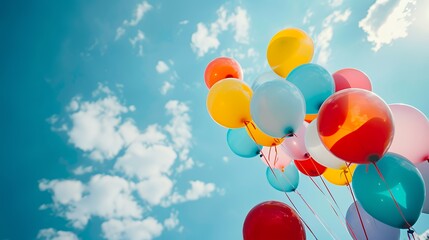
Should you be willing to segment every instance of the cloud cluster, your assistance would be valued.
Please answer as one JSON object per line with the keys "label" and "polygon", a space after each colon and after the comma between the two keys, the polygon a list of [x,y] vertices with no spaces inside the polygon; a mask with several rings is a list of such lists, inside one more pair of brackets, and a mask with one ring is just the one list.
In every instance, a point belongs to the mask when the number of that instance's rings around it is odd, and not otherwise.
{"label": "cloud cluster", "polygon": [[414,20],[412,17],[415,10],[416,0],[395,0],[391,1],[387,0],[377,0],[368,10],[366,17],[359,22],[359,27],[367,33],[367,40],[373,44],[372,50],[376,52],[381,49],[382,46],[390,44],[395,40],[401,38],[405,38],[408,34],[408,29]]}
{"label": "cloud cluster", "polygon": [[238,43],[243,44],[247,44],[249,41],[249,37],[250,19],[245,9],[238,7],[231,13],[222,5],[217,11],[217,19],[212,23],[207,25],[201,22],[198,23],[196,32],[193,33],[191,39],[191,46],[192,50],[196,53],[198,57],[202,57],[211,50],[214,50],[218,48],[220,44],[218,37],[221,33],[226,31],[230,29],[234,32],[234,40]]}
{"label": "cloud cluster", "polygon": [[[180,172],[191,169],[194,165],[190,152],[192,145],[192,131],[189,105],[177,100],[170,100],[165,105],[166,116],[171,119],[163,126],[156,124],[149,125],[142,131],[128,115],[135,110],[135,106],[125,106],[111,90],[103,85],[99,85],[98,89],[94,91],[92,100],[86,101],[81,97],[74,97],[68,106],[66,120],[60,119],[57,115],[50,118],[50,123],[54,125],[66,121],[65,132],[69,139],[69,143],[90,159],[92,164],[80,165],[74,169],[75,178],[67,179],[40,180],[38,189],[51,193],[53,203],[42,205],[40,209],[53,209],[55,213],[69,221],[72,227],[79,229],[85,228],[89,220],[94,217],[103,220],[101,227],[103,237],[107,239],[151,239],[160,235],[165,229],[170,230],[180,227],[177,210],[171,210],[170,216],[161,222],[151,215],[154,207],[167,208],[183,202],[192,201],[211,196],[216,190],[215,184],[196,180],[190,180],[188,189],[183,190],[177,189],[176,184],[179,180]],[[54,239],[67,233],[49,229],[39,231],[39,238]]]}

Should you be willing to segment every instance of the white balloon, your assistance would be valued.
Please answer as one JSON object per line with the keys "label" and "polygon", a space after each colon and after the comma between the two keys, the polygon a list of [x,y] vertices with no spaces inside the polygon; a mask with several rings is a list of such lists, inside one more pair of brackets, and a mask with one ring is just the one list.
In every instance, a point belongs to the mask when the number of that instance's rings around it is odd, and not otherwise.
{"label": "white balloon", "polygon": [[346,162],[332,154],[323,144],[320,139],[317,129],[317,117],[308,125],[307,130],[305,136],[305,145],[311,157],[320,164],[326,167],[336,169],[342,169],[346,166]]}
{"label": "white balloon", "polygon": [[429,162],[424,162],[416,165],[417,169],[419,170],[423,177],[424,181],[426,194],[424,203],[422,211],[424,213],[429,214]]}

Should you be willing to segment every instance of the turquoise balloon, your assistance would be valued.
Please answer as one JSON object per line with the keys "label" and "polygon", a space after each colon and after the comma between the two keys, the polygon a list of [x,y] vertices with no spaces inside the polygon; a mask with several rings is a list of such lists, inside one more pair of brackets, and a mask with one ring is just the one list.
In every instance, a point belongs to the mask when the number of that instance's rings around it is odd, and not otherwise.
{"label": "turquoise balloon", "polygon": [[250,104],[252,118],[257,127],[265,133],[273,137],[282,138],[297,131],[304,121],[305,111],[305,103],[302,94],[298,88],[290,82],[282,80],[273,80],[262,83],[254,92]]}
{"label": "turquoise balloon", "polygon": [[393,153],[387,153],[376,163],[396,200],[404,216],[402,217],[391,196],[385,183],[378,173],[374,165],[359,165],[355,170],[352,181],[355,194],[357,199],[366,212],[378,220],[386,224],[396,228],[409,228],[407,222],[412,226],[417,221],[420,215],[425,197],[425,191],[423,179],[420,173],[414,165],[408,160],[400,155]]}
{"label": "turquoise balloon", "polygon": [[302,93],[304,97],[306,104],[306,114],[317,114],[321,105],[322,105],[325,100],[335,92],[335,83],[330,73],[324,68],[319,65],[310,63],[308,64],[304,64],[297,67],[289,73],[286,79],[298,87]]}
{"label": "turquoise balloon", "polygon": [[[298,170],[294,164],[289,164],[284,170],[284,172],[278,169],[272,169],[273,171],[268,167],[267,166],[266,172],[266,176],[269,183],[272,187],[279,191],[284,192],[291,192],[295,190],[298,186],[299,182],[299,174]],[[274,170],[275,176],[273,173]]]}
{"label": "turquoise balloon", "polygon": [[246,128],[238,128],[236,129],[229,129],[227,133],[227,143],[230,149],[237,155],[241,157],[248,158],[250,158],[256,156],[260,153],[260,149],[263,147],[257,144],[253,141],[253,140],[248,134],[246,130]]}

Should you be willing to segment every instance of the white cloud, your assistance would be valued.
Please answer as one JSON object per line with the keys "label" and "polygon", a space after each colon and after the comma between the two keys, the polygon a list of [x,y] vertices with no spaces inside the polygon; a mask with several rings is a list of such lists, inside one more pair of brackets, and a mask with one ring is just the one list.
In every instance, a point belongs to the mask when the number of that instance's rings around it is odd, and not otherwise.
{"label": "white cloud", "polygon": [[38,232],[37,239],[52,240],[77,240],[79,239],[76,235],[75,233],[67,231],[58,231],[52,228],[48,228],[46,229],[42,229]]}
{"label": "white cloud", "polygon": [[141,142],[135,142],[130,145],[125,154],[118,159],[114,167],[119,170],[120,170],[130,177],[136,177],[141,179],[160,176],[158,175],[162,174],[168,174],[177,156],[176,152],[171,147],[163,145],[156,145],[148,146]]}
{"label": "white cloud", "polygon": [[234,39],[237,43],[244,44],[249,43],[249,37],[250,19],[245,9],[238,7],[230,15],[224,6],[221,6],[217,11],[218,18],[213,23],[209,24],[210,28],[208,28],[205,24],[201,22],[197,24],[197,31],[192,34],[191,41],[191,47],[194,52],[196,52],[198,57],[202,57],[212,49],[214,50],[218,48],[220,44],[218,37],[219,34],[231,28],[234,33]]}
{"label": "white cloud", "polygon": [[53,207],[59,210],[64,210],[63,214],[65,218],[69,220],[75,228],[81,229],[85,227],[88,221],[91,216],[96,216],[108,219],[113,218],[140,218],[143,210],[134,199],[132,195],[133,185],[124,179],[116,176],[103,175],[99,174],[92,177],[87,185],[83,194],[75,189],[70,189],[70,180],[53,180],[50,182],[43,181],[39,186],[40,191],[49,190],[54,191],[54,202],[58,203]]}
{"label": "white cloud", "polygon": [[[190,188],[181,194],[175,191],[179,173],[192,168],[195,164],[190,154],[192,138],[191,118],[189,114],[190,109],[188,105],[176,100],[170,100],[165,105],[166,116],[170,118],[166,125],[152,124],[141,130],[134,119],[124,117],[131,111],[136,111],[135,105],[125,106],[109,88],[100,84],[96,91],[92,93],[93,100],[88,101],[80,97],[74,97],[66,108],[67,118],[56,115],[50,123],[54,125],[66,122],[69,129],[66,133],[71,144],[84,152],[84,156],[101,161],[95,166],[86,164],[77,166],[74,171],[76,179],[66,179],[40,180],[38,189],[51,193],[53,203],[40,205],[40,210],[53,209],[57,215],[66,219],[74,228],[83,229],[91,218],[100,219],[105,222],[101,226],[104,238],[113,239],[151,239],[160,235],[164,228],[169,229],[177,228],[179,223],[178,212],[174,212],[161,224],[155,218],[151,217],[151,212],[154,206],[168,207],[172,205],[208,197],[217,189],[214,183],[205,183],[199,180],[191,181]],[[112,159],[113,163],[101,162],[107,159]],[[184,226],[180,226],[179,233]],[[58,234],[55,230],[52,234]]]}
{"label": "white cloud", "polygon": [[175,192],[169,196],[168,197],[165,201],[162,201],[161,205],[165,207],[175,204],[198,200],[198,199],[206,197],[210,197],[212,193],[216,190],[216,188],[215,184],[211,183],[207,183],[197,180],[193,181],[190,181],[191,187],[192,188],[188,189],[184,195],[178,194],[180,193]]}
{"label": "white cloud", "polygon": [[53,199],[55,203],[62,204],[68,204],[73,202],[77,202],[81,200],[84,189],[83,185],[80,181],[74,180],[51,180],[53,181],[42,180],[39,184],[39,189],[42,191],[51,190],[53,193]]}
{"label": "white cloud", "polygon": [[138,43],[144,40],[145,38],[144,34],[140,29],[139,31],[138,29],[137,34],[134,38],[130,38],[129,40],[132,46],[135,47],[137,43]]}
{"label": "white cloud", "polygon": [[73,173],[76,175],[83,175],[89,173],[91,173],[93,171],[93,167],[91,166],[83,167],[85,166],[78,166],[74,171],[73,169]]}
{"label": "white cloud", "polygon": [[141,198],[145,200],[150,204],[152,205],[156,205],[160,204],[161,200],[170,194],[172,190],[173,186],[173,182],[167,177],[163,175],[158,175],[160,176],[155,176],[141,182],[137,184],[136,188]]}
{"label": "white cloud", "polygon": [[164,73],[168,71],[169,71],[169,66],[163,61],[158,61],[157,65],[156,66],[156,71],[160,74]]}
{"label": "white cloud", "polygon": [[163,230],[163,226],[155,218],[149,217],[143,220],[131,220],[127,219],[120,221],[121,220],[112,219],[103,223],[102,228],[103,234],[106,239],[112,240],[129,239],[150,240],[160,236]]}
{"label": "white cloud", "polygon": [[393,0],[393,2],[386,0],[377,0],[368,10],[366,17],[359,22],[359,27],[363,29],[367,34],[367,40],[373,44],[372,51],[377,52],[383,45],[390,44],[396,39],[405,38],[408,34],[408,27],[413,23],[414,19],[412,17],[415,10],[416,0]]}
{"label": "white cloud", "polygon": [[126,30],[124,27],[118,27],[116,30],[115,41],[118,40],[125,34]]}
{"label": "white cloud", "polygon": [[323,65],[327,63],[331,54],[330,43],[333,37],[334,33],[334,26],[333,24],[347,21],[351,14],[350,8],[343,11],[335,11],[324,19],[322,26],[323,27],[320,33],[316,36],[316,40],[315,44],[318,51],[317,60],[315,61],[319,64]]}
{"label": "white cloud", "polygon": [[164,81],[164,82],[160,90],[160,91],[162,95],[166,95],[170,90],[174,89],[174,85],[168,81]]}
{"label": "white cloud", "polygon": [[178,212],[176,211],[172,211],[170,214],[169,218],[165,219],[164,222],[164,226],[169,230],[175,229],[175,228],[179,226],[180,222],[178,218]]}
{"label": "white cloud", "polygon": [[143,1],[145,2],[138,4],[134,12],[134,18],[130,20],[124,20],[124,25],[131,26],[136,26],[142,19],[145,13],[152,9],[153,8],[147,1]]}
{"label": "white cloud", "polygon": [[332,7],[337,7],[342,5],[343,4],[343,0],[329,0],[329,5]]}
{"label": "white cloud", "polygon": [[183,20],[178,23],[181,25],[187,25],[189,22],[189,20]]}
{"label": "white cloud", "polygon": [[230,159],[226,156],[223,156],[222,159],[225,163],[229,162]]}

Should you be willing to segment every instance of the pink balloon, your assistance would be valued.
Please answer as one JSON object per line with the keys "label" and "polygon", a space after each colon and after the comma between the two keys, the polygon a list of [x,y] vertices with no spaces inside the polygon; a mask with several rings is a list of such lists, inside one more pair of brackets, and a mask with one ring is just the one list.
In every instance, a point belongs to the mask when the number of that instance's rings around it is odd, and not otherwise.
{"label": "pink balloon", "polygon": [[429,123],[427,117],[418,109],[412,106],[404,104],[389,104],[392,113],[395,131],[392,143],[388,151],[402,155],[415,164],[415,165],[429,159],[429,145],[428,141],[429,133]]}
{"label": "pink balloon", "polygon": [[372,87],[371,82],[367,75],[361,71],[356,69],[350,68],[346,68],[338,71],[333,74],[333,76],[335,84],[335,92],[337,92],[344,89],[351,88],[359,88],[367,90],[372,91]]}
{"label": "pink balloon", "polygon": [[283,169],[293,160],[280,146],[276,146],[268,147],[264,146],[262,149],[262,154],[260,155],[262,162],[268,165],[267,162],[268,161],[270,167],[282,170]]}
{"label": "pink balloon", "polygon": [[308,124],[307,122],[303,122],[303,123],[299,128],[293,137],[286,137],[282,143],[281,142],[281,147],[283,147],[291,158],[295,160],[305,160],[309,158],[309,155],[306,148],[305,143],[305,136]]}

